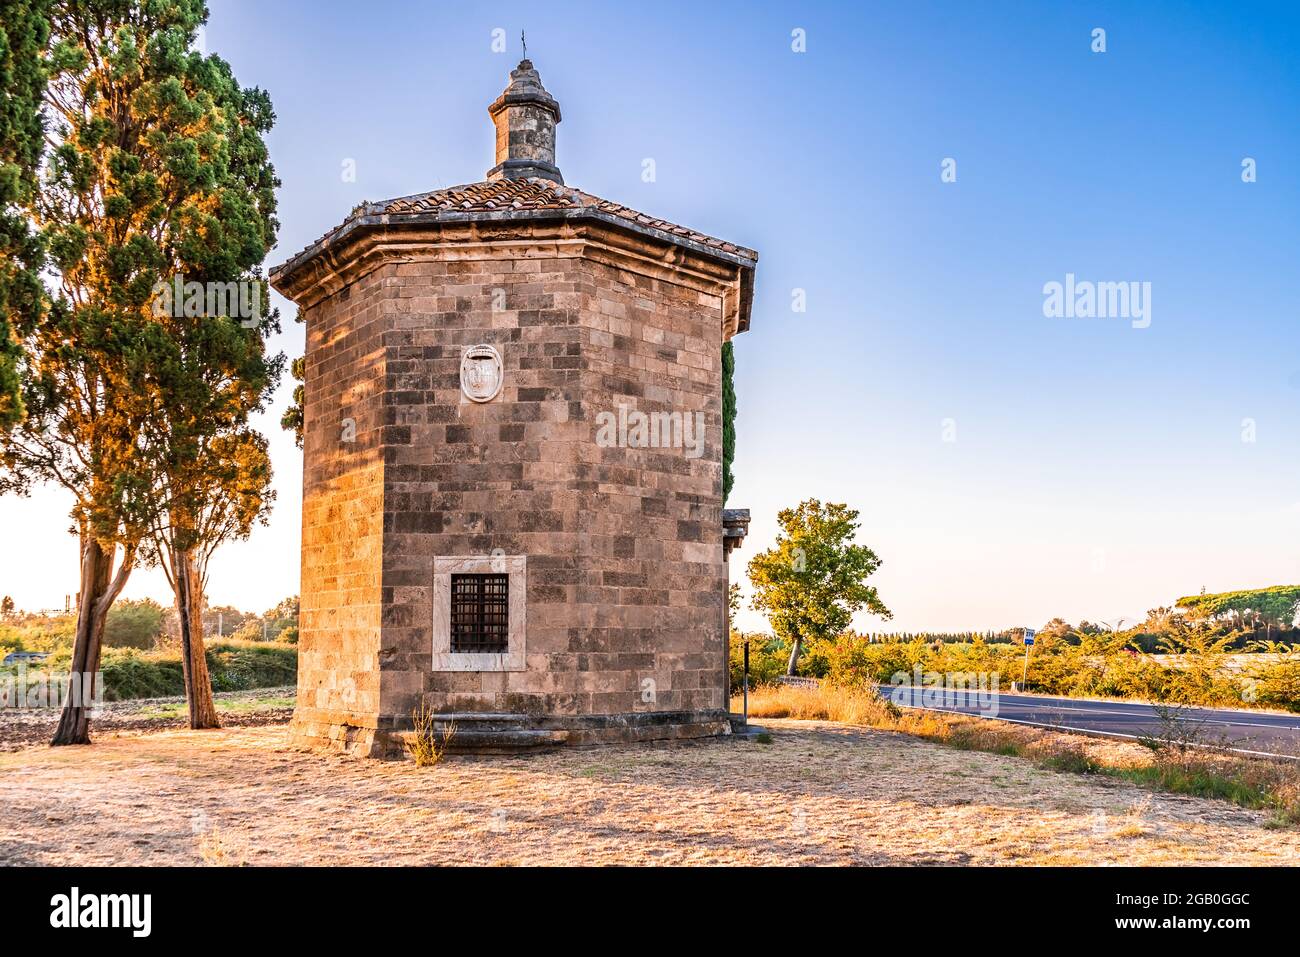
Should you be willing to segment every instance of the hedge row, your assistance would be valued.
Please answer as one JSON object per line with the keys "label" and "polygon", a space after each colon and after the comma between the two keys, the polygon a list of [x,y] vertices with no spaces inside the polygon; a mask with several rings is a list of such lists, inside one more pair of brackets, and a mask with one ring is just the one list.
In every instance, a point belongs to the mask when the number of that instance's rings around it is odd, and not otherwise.
{"label": "hedge row", "polygon": [[[1184,646],[1177,655],[1149,655],[1127,647],[1127,638],[1090,635],[1081,646],[1051,638],[1040,638],[1030,657],[1027,677],[1030,690],[1057,696],[1122,698],[1208,706],[1266,706],[1300,712],[1300,650],[1241,656]],[[834,640],[812,643],[799,662],[799,673],[849,687],[890,682],[900,673],[911,681],[918,667],[923,674],[981,673],[998,675],[1002,691],[1022,677],[1024,649],[977,640],[966,644],[935,644],[925,641],[871,642],[862,636],[846,635]],[[734,693],[741,687],[743,642],[750,639],[750,686],[773,682],[785,669],[789,646],[771,636],[733,634],[731,642],[731,686]]]}
{"label": "hedge row", "polygon": [[[296,684],[297,648],[291,645],[235,641],[224,641],[211,643],[205,651],[214,692],[235,691]],[[145,652],[127,648],[104,648],[101,661],[105,701],[185,695],[180,650]],[[46,661],[47,669],[53,674],[65,673],[70,666],[70,651],[63,650]]]}

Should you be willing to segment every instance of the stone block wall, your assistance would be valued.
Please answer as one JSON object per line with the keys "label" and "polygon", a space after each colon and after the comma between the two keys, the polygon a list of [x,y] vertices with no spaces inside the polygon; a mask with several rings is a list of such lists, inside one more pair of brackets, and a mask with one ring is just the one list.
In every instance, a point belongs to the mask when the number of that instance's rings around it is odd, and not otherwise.
{"label": "stone block wall", "polygon": [[[581,415],[582,334],[573,259],[426,260],[394,267],[389,279],[391,321],[386,340],[388,359],[385,495],[384,616],[381,651],[384,719],[401,724],[423,696],[436,709],[578,711],[572,686],[550,673],[553,654],[563,653],[581,615],[576,606],[583,541],[581,502],[573,481],[589,436]],[[433,566],[435,557],[493,555],[527,556],[527,672],[444,672],[432,670]],[[475,403],[462,396],[459,364],[467,346],[491,343],[503,357],[504,387],[493,402]],[[511,692],[528,692],[528,702],[509,699]]]}
{"label": "stone block wall", "polygon": [[304,380],[304,455],[302,552],[298,692],[294,731],[305,739],[324,740],[344,749],[368,750],[380,705],[380,679],[376,640],[381,624],[381,559],[383,548],[382,380],[386,359],[382,332],[387,321],[380,286],[363,280],[307,310],[307,356]]}
{"label": "stone block wall", "polygon": [[[589,421],[600,415],[631,418],[633,412],[691,419],[690,431],[681,438],[694,439],[695,421],[704,424],[702,436],[689,447],[640,448],[591,445],[585,502],[590,515],[589,575],[578,597],[593,609],[592,626],[572,643],[588,667],[629,679],[623,686],[592,696],[593,711],[726,709],[726,570],[721,543],[721,304],[719,298],[689,287],[591,259],[583,261],[582,309],[587,367],[584,402]],[[655,681],[655,702],[640,701],[636,680],[647,676]]]}
{"label": "stone block wall", "polygon": [[[492,710],[575,715],[725,708],[725,571],[721,543],[720,311],[715,297],[575,256],[519,260],[427,261],[397,266],[383,279],[393,320],[386,335],[385,526],[381,700],[383,720],[398,725],[423,698],[439,710]],[[527,667],[524,671],[471,673],[432,671],[433,561],[438,556],[527,555]],[[705,432],[698,459],[676,449],[602,448],[597,442],[597,413],[617,413],[620,403],[630,409],[704,414]],[[504,360],[505,384],[497,400],[479,405],[461,396],[458,369],[464,348],[482,342],[494,344]]]}
{"label": "stone block wall", "polygon": [[[319,294],[302,297],[307,330],[302,607],[296,739],[371,754],[392,753],[421,703],[441,712],[510,712],[575,743],[713,734],[727,726],[726,567],[722,543],[721,346],[736,280],[726,266],[679,252],[668,262],[662,245],[603,228],[580,232],[560,223],[405,234],[401,246],[362,249],[343,271],[323,271]],[[435,560],[505,555],[526,585],[524,652],[496,671],[434,668]],[[466,348],[487,343],[502,357],[503,387],[492,401],[472,402],[461,391],[460,366]],[[664,416],[672,427],[659,447],[637,447],[629,432],[611,437],[607,425],[640,413]]]}

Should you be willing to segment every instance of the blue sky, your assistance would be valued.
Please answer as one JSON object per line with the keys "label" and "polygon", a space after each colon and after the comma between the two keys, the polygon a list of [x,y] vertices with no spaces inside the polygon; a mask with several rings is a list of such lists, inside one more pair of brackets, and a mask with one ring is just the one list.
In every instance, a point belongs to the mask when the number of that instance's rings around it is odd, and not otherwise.
{"label": "blue sky", "polygon": [[[212,0],[207,48],[231,61],[242,82],[269,89],[279,118],[269,144],[281,179],[278,263],[340,221],[356,203],[482,179],[493,160],[488,104],[503,88],[526,28],[531,58],[563,110],[557,158],[568,184],[760,250],[752,329],[737,340],[738,450],[732,504],[754,510],[750,542],[731,559],[735,572],[775,535],[775,511],[812,495],[861,509],[862,536],[886,562],[875,580],[899,630],[986,628],[1136,616],[1183,593],[1300,581],[1300,295],[1300,6],[1257,4],[624,4],[470,5]],[[273,436],[279,498],[271,526],[216,556],[210,599],[260,609],[297,590],[301,462],[290,440]],[[74,587],[75,542],[60,534],[68,503],[51,491],[26,504],[0,500],[0,519],[33,544],[0,560],[0,587],[28,607],[56,604]],[[1042,285],[1070,273],[1083,280],[1151,282],[1151,326],[1136,330],[1127,320],[1045,318]],[[160,575],[138,573],[126,594],[170,600]],[[279,348],[299,355],[303,330],[288,320]],[[957,182],[940,182],[943,159],[956,160]],[[1242,183],[1241,162],[1256,160],[1257,182]],[[507,32],[507,52],[492,52],[493,29]],[[793,289],[806,290],[807,312],[791,310]],[[793,29],[806,31],[806,53],[791,51]],[[1106,53],[1091,52],[1096,27],[1106,30]],[[644,159],[655,160],[656,181],[642,182]],[[340,176],[346,160],[356,161],[355,183]]]}

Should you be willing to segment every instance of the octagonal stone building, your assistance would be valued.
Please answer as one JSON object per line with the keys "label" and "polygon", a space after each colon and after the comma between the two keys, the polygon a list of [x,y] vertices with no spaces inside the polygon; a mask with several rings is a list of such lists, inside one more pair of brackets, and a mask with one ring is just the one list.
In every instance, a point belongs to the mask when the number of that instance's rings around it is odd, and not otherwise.
{"label": "octagonal stone building", "polygon": [[299,305],[306,326],[301,615],[295,741],[376,756],[397,754],[420,706],[457,725],[453,745],[477,750],[727,734],[727,551],[744,536],[748,513],[722,510],[722,344],[749,325],[756,252],[643,214],[565,185],[554,155],[560,109],[525,58],[489,111],[496,127],[496,162],[484,181],[361,206],[323,238],[270,273],[273,286]]}

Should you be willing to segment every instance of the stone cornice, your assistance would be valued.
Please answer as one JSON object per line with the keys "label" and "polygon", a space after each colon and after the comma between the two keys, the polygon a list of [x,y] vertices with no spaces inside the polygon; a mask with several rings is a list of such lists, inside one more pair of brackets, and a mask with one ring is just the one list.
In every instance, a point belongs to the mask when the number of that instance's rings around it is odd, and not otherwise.
{"label": "stone cornice", "polygon": [[361,215],[353,219],[331,235],[270,272],[272,287],[307,309],[385,264],[435,260],[588,258],[720,298],[724,306],[723,334],[726,339],[748,328],[755,261],[647,226],[630,227],[626,220],[594,209],[573,209]]}

